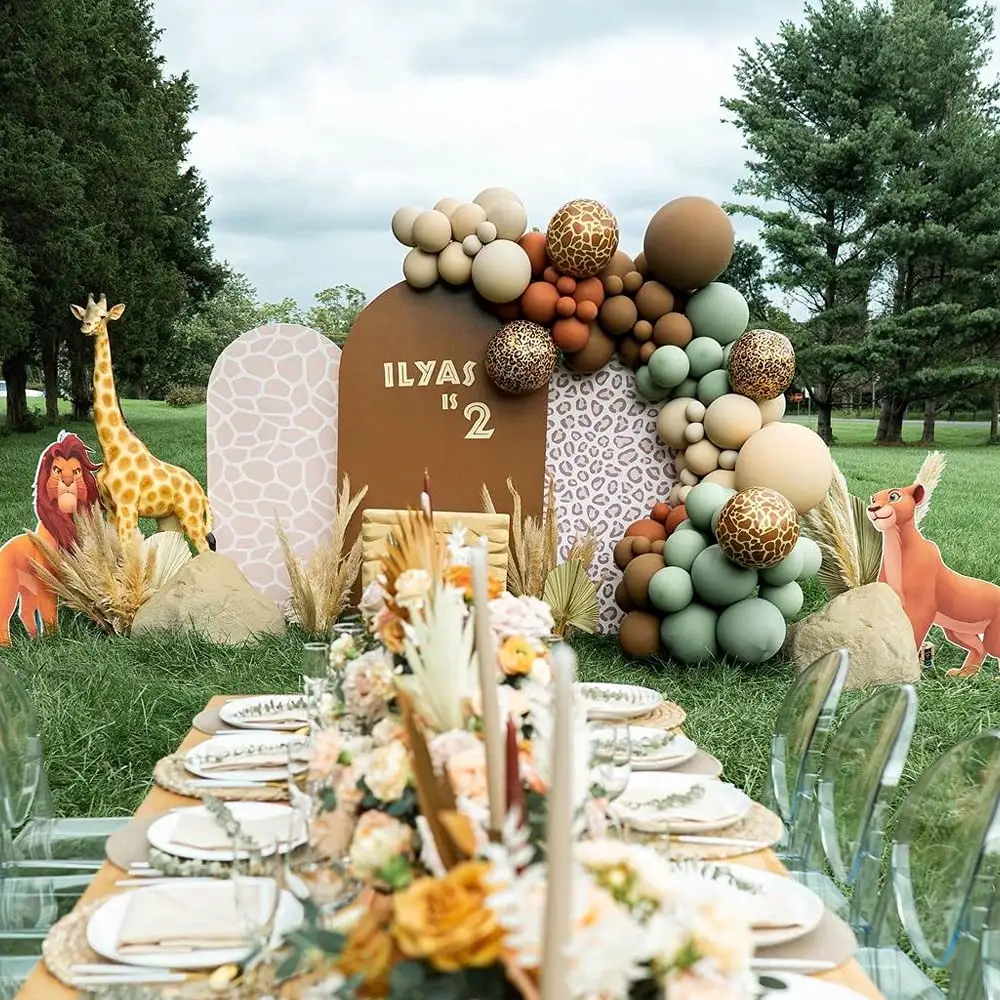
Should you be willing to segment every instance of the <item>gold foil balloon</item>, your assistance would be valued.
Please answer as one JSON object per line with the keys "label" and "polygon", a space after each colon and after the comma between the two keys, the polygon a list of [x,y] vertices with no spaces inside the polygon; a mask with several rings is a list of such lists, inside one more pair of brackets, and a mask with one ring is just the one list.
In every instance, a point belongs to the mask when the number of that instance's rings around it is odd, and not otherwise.
{"label": "gold foil balloon", "polygon": [[609,264],[618,247],[619,231],[616,218],[603,204],[590,199],[577,199],[562,206],[551,219],[546,230],[546,250],[553,265],[560,273],[576,278],[584,278],[596,275]]}
{"label": "gold foil balloon", "polygon": [[791,383],[795,373],[795,356],[792,344],[785,335],[769,330],[751,330],[742,335],[733,345],[728,364],[729,381],[733,391],[758,402],[768,401],[784,393]]}
{"label": "gold foil balloon", "polygon": [[501,391],[516,395],[530,394],[547,385],[557,365],[559,353],[548,330],[541,325],[525,320],[515,320],[504,325],[493,337],[487,347],[484,366],[488,376]]}
{"label": "gold foil balloon", "polygon": [[716,539],[723,552],[732,562],[749,569],[767,569],[778,564],[792,552],[799,538],[800,528],[798,513],[792,503],[782,495],[773,490],[755,487],[740,491],[730,498],[721,509],[716,527]]}

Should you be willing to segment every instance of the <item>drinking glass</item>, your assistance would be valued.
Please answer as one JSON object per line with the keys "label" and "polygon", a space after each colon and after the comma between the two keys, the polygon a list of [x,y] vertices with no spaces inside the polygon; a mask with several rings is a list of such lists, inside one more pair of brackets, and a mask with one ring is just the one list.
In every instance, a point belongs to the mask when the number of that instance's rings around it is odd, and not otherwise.
{"label": "drinking glass", "polygon": [[233,836],[234,860],[230,871],[237,911],[244,925],[251,948],[251,955],[246,964],[253,967],[263,961],[270,950],[282,893],[285,886],[285,856],[278,838],[271,836],[255,836],[251,841],[240,831]]}
{"label": "drinking glass", "polygon": [[322,728],[330,724],[332,717],[333,694],[329,662],[329,644],[324,642],[309,642],[304,644],[301,662],[303,689],[306,700],[306,708],[310,723],[313,728]]}
{"label": "drinking glass", "polygon": [[594,796],[604,801],[607,815],[613,826],[621,833],[621,827],[616,813],[607,807],[624,793],[632,770],[632,749],[630,729],[626,722],[609,722],[594,723],[590,727],[590,778]]}

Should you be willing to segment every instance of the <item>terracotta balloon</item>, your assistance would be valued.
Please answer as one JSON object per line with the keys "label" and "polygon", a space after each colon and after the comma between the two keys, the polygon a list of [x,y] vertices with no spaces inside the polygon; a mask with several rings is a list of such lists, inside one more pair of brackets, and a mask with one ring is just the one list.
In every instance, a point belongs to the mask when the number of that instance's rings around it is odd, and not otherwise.
{"label": "terracotta balloon", "polygon": [[576,301],[567,295],[563,295],[557,299],[556,306],[556,313],[561,317],[565,318],[575,315],[576,309]]}
{"label": "terracotta balloon", "polygon": [[569,369],[582,373],[589,373],[596,372],[610,361],[614,355],[617,342],[610,337],[595,323],[590,323],[587,343],[581,350],[565,356],[564,362]]}
{"label": "terracotta balloon", "polygon": [[665,522],[665,528],[668,538],[681,522],[688,519],[685,505],[681,504],[672,509]]}
{"label": "terracotta balloon", "polygon": [[652,519],[661,523],[665,522],[671,512],[671,508],[669,504],[664,502],[660,502],[653,505],[650,516]]}
{"label": "terracotta balloon", "polygon": [[584,322],[591,323],[595,321],[599,313],[598,305],[589,300],[585,300],[577,304],[575,313],[577,318]]}
{"label": "terracotta balloon", "polygon": [[651,518],[645,518],[634,522],[627,527],[625,533],[626,537],[633,536],[641,536],[649,538],[652,541],[665,538],[666,534],[662,523]]}
{"label": "terracotta balloon", "polygon": [[556,315],[556,305],[559,298],[558,290],[551,284],[544,281],[533,281],[523,293],[520,303],[522,312],[526,319],[539,324],[547,326],[554,322]]}
{"label": "terracotta balloon", "polygon": [[571,316],[556,320],[552,327],[552,340],[562,350],[569,353],[580,351],[585,347],[588,341],[590,332],[590,326],[575,317]]}
{"label": "terracotta balloon", "polygon": [[600,279],[596,277],[591,277],[580,280],[576,285],[576,288],[573,294],[574,299],[579,303],[586,302],[590,302],[599,307],[605,300],[605,294],[604,287]]}
{"label": "terracotta balloon", "polygon": [[550,265],[545,267],[543,274],[543,279],[551,284],[556,285],[560,276],[558,271]]}
{"label": "terracotta balloon", "polygon": [[533,231],[523,234],[517,242],[525,251],[531,263],[533,279],[541,276],[549,262],[545,250],[545,234]]}
{"label": "terracotta balloon", "polygon": [[669,202],[656,212],[647,226],[643,247],[644,262],[652,276],[669,287],[684,291],[701,288],[717,278],[727,267],[732,256],[735,236],[731,219],[717,204],[703,197],[682,197]]}

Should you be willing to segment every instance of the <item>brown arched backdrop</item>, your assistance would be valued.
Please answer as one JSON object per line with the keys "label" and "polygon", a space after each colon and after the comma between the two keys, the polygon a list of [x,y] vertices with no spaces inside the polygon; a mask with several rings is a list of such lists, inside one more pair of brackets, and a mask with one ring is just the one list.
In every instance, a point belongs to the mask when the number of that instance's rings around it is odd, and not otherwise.
{"label": "brown arched backdrop", "polygon": [[[338,475],[349,474],[353,491],[368,485],[364,508],[417,508],[425,467],[430,473],[434,508],[439,510],[481,512],[481,487],[486,483],[499,511],[511,513],[510,497],[505,484],[509,476],[522,497],[524,514],[541,515],[544,488],[548,386],[528,396],[509,396],[495,387],[482,368],[486,347],[501,322],[482,308],[466,288],[453,293],[441,286],[419,292],[402,282],[385,291],[360,313],[344,346],[340,370],[339,443]],[[351,524],[350,540],[360,531],[360,511]]]}

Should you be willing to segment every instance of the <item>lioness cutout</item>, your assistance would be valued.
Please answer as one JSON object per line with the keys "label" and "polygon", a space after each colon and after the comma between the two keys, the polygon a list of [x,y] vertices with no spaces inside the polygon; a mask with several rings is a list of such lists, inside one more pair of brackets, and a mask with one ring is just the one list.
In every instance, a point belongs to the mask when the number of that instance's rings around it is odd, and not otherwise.
{"label": "lioness cutout", "polygon": [[915,511],[925,498],[925,486],[919,482],[910,486],[885,489],[873,495],[867,511],[869,519],[882,536],[883,552],[879,581],[888,584],[898,596],[913,628],[915,643],[919,649],[933,624],[939,626],[949,641],[968,652],[962,667],[950,669],[947,675],[968,677],[976,674],[987,656],[1000,657],[1000,587],[991,583],[961,575],[945,565],[937,545],[924,537],[915,523]]}

